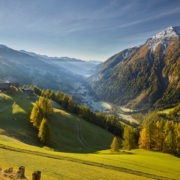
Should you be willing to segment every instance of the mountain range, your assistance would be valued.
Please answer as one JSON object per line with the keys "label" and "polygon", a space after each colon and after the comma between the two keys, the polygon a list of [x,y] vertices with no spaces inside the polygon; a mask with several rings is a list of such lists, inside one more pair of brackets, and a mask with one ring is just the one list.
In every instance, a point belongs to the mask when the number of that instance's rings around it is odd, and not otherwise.
{"label": "mountain range", "polygon": [[10,79],[16,82],[19,82],[21,86],[25,84],[33,84],[43,89],[50,88],[54,90],[60,90],[67,93],[74,88],[70,85],[74,82],[84,82],[84,78],[83,75],[85,75],[87,71],[101,63],[96,61],[85,61],[73,58],[63,57],[64,58],[53,57],[49,57],[44,55],[40,55],[22,50],[20,51],[15,50],[4,45],[0,45],[0,77],[1,81],[5,80]]}
{"label": "mountain range", "polygon": [[108,60],[103,63],[100,69],[96,74],[89,78],[91,85],[97,96],[103,100],[114,103],[118,105],[126,105],[126,106],[134,109],[147,110],[152,107],[159,108],[165,107],[167,104],[170,105],[180,102],[180,33],[180,25],[175,27],[170,27],[160,32],[154,36],[150,38],[143,44],[141,46],[137,46],[125,49],[109,58]]}
{"label": "mountain range", "polygon": [[60,90],[67,93],[73,89],[72,82],[80,82],[85,83],[85,78],[89,77],[88,81],[91,85],[92,89],[101,100],[113,103],[117,105],[125,105],[133,109],[146,110],[153,108],[163,108],[167,106],[172,106],[180,101],[180,38],[180,26],[173,26],[162,31],[150,38],[143,44],[125,49],[109,58],[108,60],[103,63],[96,61],[85,61],[78,59],[66,57],[50,57],[23,50],[19,51],[15,50],[4,45],[0,45],[0,80],[5,80],[10,79],[19,82],[20,85],[27,84],[33,84],[38,86],[43,89],[49,88],[55,90]]}
{"label": "mountain range", "polygon": [[22,52],[34,57],[40,59],[45,62],[49,62],[54,64],[60,66],[60,67],[65,69],[76,74],[84,76],[88,75],[88,71],[90,71],[96,66],[102,63],[101,61],[91,60],[87,61],[79,59],[66,57],[51,57],[44,55],[40,55],[32,52],[28,52],[24,50],[19,51]]}

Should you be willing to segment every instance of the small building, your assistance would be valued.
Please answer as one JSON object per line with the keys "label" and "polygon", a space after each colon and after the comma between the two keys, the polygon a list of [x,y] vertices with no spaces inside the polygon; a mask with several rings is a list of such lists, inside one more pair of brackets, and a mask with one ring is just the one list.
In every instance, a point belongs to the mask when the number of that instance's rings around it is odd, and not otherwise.
{"label": "small building", "polygon": [[3,91],[9,91],[9,88],[11,85],[17,87],[15,88],[19,88],[19,83],[14,83],[4,82],[0,82],[0,90]]}
{"label": "small building", "polygon": [[22,91],[26,94],[33,94],[34,92],[35,91],[31,88],[22,88]]}
{"label": "small building", "polygon": [[0,90],[3,91],[8,91],[11,84],[9,83],[1,82],[0,85]]}

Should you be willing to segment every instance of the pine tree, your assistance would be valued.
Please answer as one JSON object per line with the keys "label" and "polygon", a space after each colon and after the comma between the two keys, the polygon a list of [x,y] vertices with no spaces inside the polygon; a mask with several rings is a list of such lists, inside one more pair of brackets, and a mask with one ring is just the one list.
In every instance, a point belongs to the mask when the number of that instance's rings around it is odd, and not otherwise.
{"label": "pine tree", "polygon": [[56,96],[55,95],[54,91],[52,89],[49,96],[49,100],[50,99],[54,101]]}
{"label": "pine tree", "polygon": [[57,103],[58,102],[60,105],[62,102],[63,93],[59,91],[57,91],[55,97],[56,95],[55,99]]}
{"label": "pine tree", "polygon": [[53,113],[53,108],[52,101],[51,100],[47,100],[47,114],[49,115]]}
{"label": "pine tree", "polygon": [[[46,98],[45,98],[41,96],[39,98],[39,105],[41,112],[43,115],[44,116],[47,112],[46,113],[47,109],[47,104],[46,106],[47,102],[46,104]],[[42,92],[43,92],[43,91],[42,90]]]}
{"label": "pine tree", "polygon": [[176,149],[176,153],[180,155],[180,123],[177,123],[175,126],[175,137]]}
{"label": "pine tree", "polygon": [[41,92],[41,96],[44,97],[45,95],[45,91],[43,89]]}
{"label": "pine tree", "polygon": [[164,143],[164,151],[167,152],[174,153],[175,147],[174,135],[172,131],[169,131],[165,138]]}
{"label": "pine tree", "polygon": [[69,112],[74,112],[74,105],[72,96],[69,96],[68,101],[68,108],[67,108]]}
{"label": "pine tree", "polygon": [[[163,150],[164,152],[168,152],[168,143],[166,141],[168,141],[168,138],[166,138],[168,136],[169,131],[171,130],[170,123],[169,121],[166,121],[165,125],[164,124],[163,133],[164,133],[164,142],[163,142]],[[165,141],[165,140],[167,140]]]}
{"label": "pine tree", "polygon": [[174,153],[176,148],[175,138],[174,127],[174,123],[167,121],[164,127],[165,137],[163,147],[163,151],[165,152]]}
{"label": "pine tree", "polygon": [[52,101],[48,99],[41,96],[40,96],[39,100],[39,104],[40,110],[43,115],[44,118],[46,115],[48,115],[52,114],[53,110],[53,108]]}
{"label": "pine tree", "polygon": [[148,133],[147,132],[146,128],[145,127],[141,130],[140,134],[139,143],[139,148],[151,149],[150,148],[150,140],[149,142],[150,137]]}
{"label": "pine tree", "polygon": [[45,144],[49,144],[50,138],[50,131],[48,123],[46,119],[44,117],[39,128],[39,131],[38,136],[41,142]]}
{"label": "pine tree", "polygon": [[42,119],[42,117],[39,106],[38,104],[39,104],[37,101],[33,107],[32,112],[31,110],[30,120],[33,124],[34,127],[38,129],[41,123]]}
{"label": "pine tree", "polygon": [[131,128],[133,127],[125,126],[124,130],[123,139],[124,139],[122,143],[123,143],[123,149],[132,150],[130,149],[135,149],[136,148],[135,137],[135,131]]}
{"label": "pine tree", "polygon": [[164,120],[159,120],[161,121],[157,121],[156,124],[154,137],[155,141],[155,150],[157,150],[162,151],[163,149],[164,134],[163,132],[164,124]]}
{"label": "pine tree", "polygon": [[62,104],[63,108],[67,109],[68,105],[68,97],[65,95],[63,95],[62,100]]}
{"label": "pine tree", "polygon": [[114,137],[112,143],[110,147],[111,147],[110,151],[113,152],[119,152],[119,145],[117,137]]}

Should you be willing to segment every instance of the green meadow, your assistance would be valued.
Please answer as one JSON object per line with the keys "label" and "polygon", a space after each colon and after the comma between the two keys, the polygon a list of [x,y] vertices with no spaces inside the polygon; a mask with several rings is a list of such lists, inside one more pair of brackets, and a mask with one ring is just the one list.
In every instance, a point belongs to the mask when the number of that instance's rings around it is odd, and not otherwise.
{"label": "green meadow", "polygon": [[172,179],[179,179],[180,175],[179,166],[180,168],[180,159],[174,156],[167,154],[139,149],[131,151],[124,151],[122,150],[118,153],[110,153],[109,149],[113,136],[103,129],[90,123],[75,115],[67,113],[59,106],[55,103],[53,115],[48,119],[51,131],[51,143],[53,148],[44,146],[41,144],[37,138],[37,131],[32,126],[29,120],[29,116],[33,105],[37,97],[26,98],[20,91],[19,94],[15,96],[0,93],[0,97],[2,95],[6,97],[0,101],[0,107],[3,111],[0,111],[0,166],[4,169],[11,167],[13,167],[16,172],[19,166],[26,166],[26,176],[30,179],[33,171],[38,170],[42,170],[42,180],[50,180],[69,179],[74,180],[79,179],[96,180],[117,180],[121,179],[126,180],[139,179],[137,180],[152,179],[161,179],[165,180]]}

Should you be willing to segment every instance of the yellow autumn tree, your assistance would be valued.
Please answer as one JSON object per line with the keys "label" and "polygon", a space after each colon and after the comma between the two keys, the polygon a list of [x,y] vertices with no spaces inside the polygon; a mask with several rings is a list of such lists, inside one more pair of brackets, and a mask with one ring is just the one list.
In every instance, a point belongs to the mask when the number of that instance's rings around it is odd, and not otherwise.
{"label": "yellow autumn tree", "polygon": [[44,117],[39,128],[39,131],[38,136],[41,142],[45,144],[49,144],[50,138],[50,129],[47,121]]}
{"label": "yellow autumn tree", "polygon": [[68,99],[68,110],[69,112],[73,112],[74,110],[74,105],[72,96],[69,96]]}
{"label": "yellow autumn tree", "polygon": [[110,151],[113,152],[119,152],[119,145],[117,137],[114,137],[110,147],[111,148]]}
{"label": "yellow autumn tree", "polygon": [[145,127],[141,130],[140,134],[139,143],[139,148],[151,149],[150,148],[150,135],[148,133],[146,128]]}
{"label": "yellow autumn tree", "polygon": [[41,125],[42,117],[40,110],[38,100],[34,105],[30,115],[30,120],[35,128],[39,129],[40,123]]}
{"label": "yellow autumn tree", "polygon": [[40,110],[43,115],[43,117],[47,115],[48,115],[52,114],[53,110],[53,108],[52,101],[48,99],[41,96],[39,98],[39,104]]}

